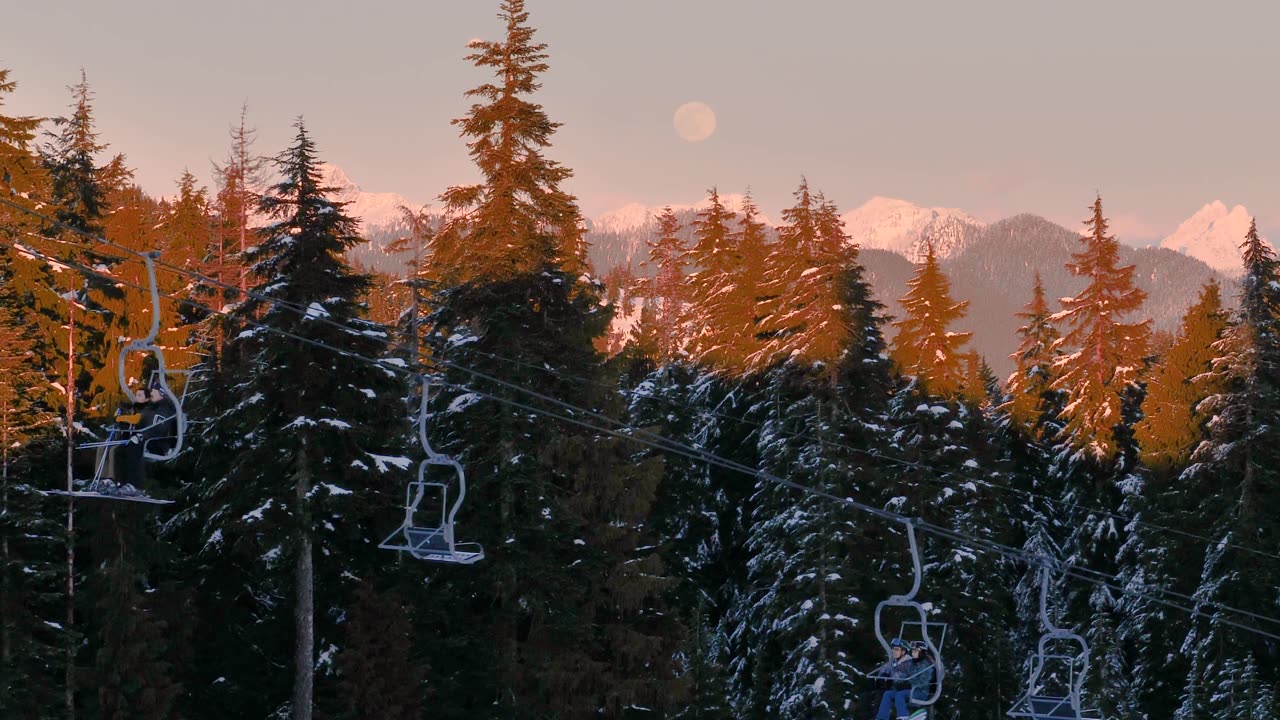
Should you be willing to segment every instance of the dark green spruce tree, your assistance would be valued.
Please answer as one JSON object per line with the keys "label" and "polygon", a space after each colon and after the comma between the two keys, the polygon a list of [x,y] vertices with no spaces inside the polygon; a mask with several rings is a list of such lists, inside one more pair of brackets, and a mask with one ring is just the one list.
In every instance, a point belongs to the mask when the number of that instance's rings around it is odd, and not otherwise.
{"label": "dark green spruce tree", "polygon": [[[802,184],[765,268],[773,295],[767,325],[771,360],[760,359],[765,387],[759,399],[764,419],[758,435],[759,465],[764,471],[840,497],[868,498],[881,481],[866,452],[883,444],[883,414],[891,385],[881,328],[884,320],[834,206]],[[845,718],[859,712],[860,671],[872,663],[878,644],[860,625],[879,583],[863,564],[875,525],[859,511],[837,501],[788,488],[763,477],[755,483],[744,544],[748,573],[727,619],[732,650],[732,702],[736,716],[747,718]]]}
{"label": "dark green spruce tree", "polygon": [[1272,560],[1256,553],[1280,554],[1280,529],[1273,509],[1280,498],[1280,269],[1273,251],[1259,236],[1253,224],[1242,245],[1245,272],[1241,282],[1238,316],[1217,346],[1219,354],[1213,365],[1226,389],[1202,403],[1200,411],[1210,413],[1208,440],[1200,445],[1178,483],[1215,542],[1205,552],[1195,594],[1198,610],[1208,617],[1197,617],[1182,647],[1190,667],[1175,716],[1179,720],[1210,718],[1252,719],[1277,715],[1276,690],[1280,677],[1280,646],[1275,641],[1223,624],[1230,619],[1250,626],[1258,622],[1222,606],[1229,606],[1267,617],[1280,615],[1275,589],[1280,583],[1280,571]]}
{"label": "dark green spruce tree", "polygon": [[643,457],[639,445],[497,401],[489,396],[564,415],[567,411],[516,388],[526,388],[621,420],[626,409],[595,343],[607,330],[611,313],[599,302],[603,287],[589,275],[582,240],[582,221],[575,198],[560,187],[571,171],[545,155],[557,126],[531,98],[547,65],[544,45],[536,42],[522,0],[505,0],[499,12],[506,33],[500,41],[474,41],[469,59],[495,77],[468,93],[476,102],[458,123],[482,179],[478,184],[451,188],[443,195],[449,220],[432,240],[431,269],[440,289],[431,300],[437,340],[433,362],[442,364],[450,390],[438,401],[438,443],[465,463],[470,481],[467,503],[459,517],[458,538],[482,542],[489,556],[479,565],[441,570],[419,615],[436,639],[429,660],[433,718],[539,718],[658,717],[673,700],[678,619],[661,605],[671,585],[647,523],[662,479],[661,461]]}
{"label": "dark green spruce tree", "polygon": [[[387,528],[375,526],[375,508],[399,506],[411,461],[405,454],[404,380],[389,367],[365,361],[386,352],[387,329],[364,320],[361,299],[370,279],[351,270],[342,253],[360,242],[357,224],[322,184],[315,142],[300,119],[292,145],[275,159],[280,178],[262,197],[259,211],[270,218],[249,255],[253,295],[236,309],[239,332],[229,339],[220,372],[211,379],[207,405],[195,409],[205,423],[193,449],[184,528],[177,530],[193,559],[187,571],[196,585],[197,642],[187,675],[192,717],[265,716],[280,712],[296,720],[310,720],[314,707],[342,706],[338,665],[347,634],[342,625],[362,578],[390,560],[374,548]],[[335,348],[341,352],[308,345],[270,330],[288,333]]]}

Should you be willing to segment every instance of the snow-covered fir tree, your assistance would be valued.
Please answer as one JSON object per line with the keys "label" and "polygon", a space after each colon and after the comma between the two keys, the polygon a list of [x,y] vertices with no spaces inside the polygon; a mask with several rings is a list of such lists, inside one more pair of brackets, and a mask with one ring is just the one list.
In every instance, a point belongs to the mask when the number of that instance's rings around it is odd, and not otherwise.
{"label": "snow-covered fir tree", "polygon": [[[795,491],[763,477],[756,482],[744,544],[748,574],[728,616],[733,706],[738,718],[838,718],[862,711],[860,669],[875,643],[863,622],[876,581],[861,566],[869,541],[866,517],[844,503]],[[810,273],[823,279],[775,287],[774,313],[797,319],[769,325],[781,331],[772,334],[792,349],[764,374],[760,400],[764,416],[757,440],[761,470],[840,497],[865,497],[873,492],[879,475],[865,453],[883,443],[882,411],[891,385],[881,332],[880,304],[873,299],[854,251],[842,255],[847,264]],[[801,264],[782,253],[773,253],[765,274],[774,278],[788,277],[789,268],[803,275],[804,261],[825,250],[833,255],[846,239],[832,207],[813,197],[803,185],[778,246],[797,238]],[[808,305],[822,303],[821,311]]]}
{"label": "snow-covered fir tree", "polygon": [[[359,300],[369,281],[346,265],[341,253],[360,241],[357,224],[321,184],[316,145],[300,119],[293,143],[276,160],[280,178],[263,196],[259,211],[271,219],[249,252],[255,294],[236,310],[243,329],[229,341],[221,372],[212,380],[207,404],[197,409],[208,421],[196,446],[186,500],[195,506],[189,515],[198,593],[198,641],[190,690],[197,700],[192,713],[268,715],[284,707],[295,720],[309,720],[316,696],[334,692],[333,656],[343,643],[340,624],[359,578],[352,570],[370,566],[380,528],[373,527],[371,508],[398,505],[410,460],[403,455],[405,389],[399,375],[356,357],[376,358],[384,349],[389,331],[363,320]],[[332,346],[346,354],[310,347],[249,322]],[[254,628],[251,633],[225,633],[220,626]]]}
{"label": "snow-covered fir tree", "polygon": [[836,207],[819,194],[812,193],[805,179],[800,186],[794,193],[795,205],[783,211],[784,225],[778,228],[778,241],[773,244],[765,265],[764,286],[759,292],[770,299],[760,304],[759,332],[768,340],[747,361],[755,368],[766,368],[783,359],[798,362],[832,362],[852,342],[859,341],[849,319],[854,316],[842,306],[843,278],[856,264],[856,252],[850,242]]}
{"label": "snow-covered fir tree", "polygon": [[1055,404],[1051,395],[1053,363],[1058,351],[1055,347],[1060,334],[1050,320],[1051,313],[1045,300],[1044,289],[1038,270],[1035,275],[1032,299],[1018,316],[1025,324],[1020,327],[1018,333],[1021,339],[1017,351],[1010,357],[1016,362],[1016,368],[1006,381],[1005,391],[1010,399],[999,407],[1017,427],[1037,438],[1043,437],[1043,423]]}
{"label": "snow-covered fir tree", "polygon": [[[471,60],[497,77],[469,94],[479,100],[458,123],[484,180],[479,185],[451,188],[444,194],[449,220],[432,241],[432,272],[440,287],[432,300],[435,362],[446,362],[444,379],[453,387],[438,404],[441,445],[464,461],[472,484],[459,535],[483,543],[489,555],[483,563],[440,581],[426,621],[469,631],[457,647],[437,646],[427,681],[450,692],[432,711],[442,718],[555,716],[563,718],[614,717],[662,712],[673,700],[675,646],[681,619],[663,609],[664,597],[671,585],[647,522],[662,480],[661,460],[644,456],[635,444],[501,403],[519,402],[554,411],[546,402],[512,387],[519,385],[619,420],[626,411],[602,354],[595,348],[610,320],[600,284],[583,270],[580,215],[574,197],[559,187],[572,171],[545,157],[556,125],[531,98],[546,67],[545,46],[535,41],[522,0],[505,0],[500,10],[507,34],[499,41],[475,41]],[[482,395],[458,389],[471,385]]]}
{"label": "snow-covered fir tree", "polygon": [[1076,297],[1062,299],[1063,309],[1051,317],[1051,322],[1068,328],[1054,348],[1064,353],[1054,361],[1054,388],[1064,390],[1068,396],[1061,414],[1065,422],[1064,439],[1083,458],[1108,462],[1120,452],[1120,443],[1115,436],[1115,428],[1122,423],[1126,394],[1141,372],[1148,347],[1150,320],[1124,323],[1123,318],[1138,311],[1147,295],[1134,284],[1134,266],[1119,266],[1119,244],[1110,231],[1099,196],[1092,207],[1091,217],[1083,223],[1087,229],[1080,239],[1083,246],[1074,256],[1067,269],[1088,283]]}
{"label": "snow-covered fir tree", "polygon": [[709,190],[707,206],[699,212],[694,223],[693,243],[688,252],[688,264],[692,269],[690,280],[690,304],[687,322],[690,332],[688,347],[689,356],[698,364],[740,374],[748,365],[743,349],[749,346],[748,336],[754,336],[751,328],[744,327],[737,321],[745,312],[754,317],[753,313],[745,309],[734,291],[744,287],[745,276],[753,270],[744,266],[733,242],[732,224],[736,215],[724,205],[716,188]]}
{"label": "snow-covered fir tree", "polygon": [[[1027,541],[1047,551],[1056,545],[1065,563],[1112,575],[1118,570],[1118,554],[1126,539],[1125,524],[1108,510],[1121,507],[1124,489],[1133,483],[1138,457],[1132,429],[1138,418],[1142,392],[1137,382],[1146,360],[1150,321],[1123,323],[1124,317],[1139,310],[1146,295],[1134,285],[1134,266],[1119,267],[1119,244],[1109,232],[1100,197],[1095,200],[1081,240],[1082,247],[1066,268],[1087,283],[1076,296],[1060,300],[1064,308],[1049,319],[1067,329],[1052,349],[1063,353],[1054,359],[1052,389],[1063,391],[1065,404],[1057,415],[1062,427],[1052,436],[1051,461],[1044,484],[1049,507],[1041,504]],[[1128,692],[1121,679],[1124,653],[1119,626],[1120,593],[1107,588],[1068,583],[1062,594],[1065,611],[1062,624],[1078,628],[1092,644],[1096,671],[1090,677],[1091,696],[1105,714],[1116,713]]]}
{"label": "snow-covered fir tree", "polygon": [[943,398],[953,398],[963,385],[964,375],[961,348],[968,340],[972,333],[951,330],[951,324],[965,315],[968,302],[952,300],[949,280],[941,269],[932,241],[926,241],[925,253],[908,285],[908,293],[901,301],[906,314],[905,319],[892,323],[899,330],[892,343],[892,358],[903,375],[916,377],[925,392]]}
{"label": "snow-covered fir tree", "polygon": [[1214,541],[1205,551],[1194,596],[1202,617],[1197,617],[1181,649],[1190,666],[1175,717],[1184,720],[1212,717],[1249,718],[1276,714],[1275,693],[1280,674],[1274,642],[1223,624],[1225,620],[1243,620],[1223,605],[1274,618],[1278,609],[1274,589],[1280,582],[1274,562],[1255,553],[1280,554],[1274,515],[1265,510],[1280,500],[1280,443],[1275,435],[1280,425],[1280,269],[1272,249],[1260,238],[1254,223],[1242,244],[1245,273],[1241,281],[1239,316],[1215,347],[1219,355],[1212,363],[1223,390],[1203,402],[1199,409],[1210,415],[1208,440],[1199,446],[1178,483],[1184,507],[1195,513]]}

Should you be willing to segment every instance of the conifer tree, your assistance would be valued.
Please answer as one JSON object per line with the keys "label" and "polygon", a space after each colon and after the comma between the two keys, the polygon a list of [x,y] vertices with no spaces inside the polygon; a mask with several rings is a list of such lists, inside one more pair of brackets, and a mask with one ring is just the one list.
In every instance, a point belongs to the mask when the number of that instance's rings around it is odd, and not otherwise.
{"label": "conifer tree", "polygon": [[741,354],[742,344],[736,341],[739,330],[732,319],[742,310],[730,295],[737,288],[743,269],[733,246],[731,224],[735,216],[722,202],[717,189],[713,187],[709,191],[707,207],[701,210],[693,224],[695,241],[689,251],[689,265],[693,268],[688,323],[690,329],[689,352],[691,358],[700,365],[739,373],[746,365],[746,356]]}
{"label": "conifer tree", "polygon": [[[794,492],[762,478],[755,486],[745,530],[747,575],[727,617],[733,708],[738,717],[846,718],[859,701],[858,662],[866,657],[871,642],[854,620],[864,613],[871,578],[849,564],[868,546],[868,527],[844,504]],[[860,452],[883,444],[881,418],[890,383],[880,331],[880,306],[873,298],[857,262],[830,271],[829,285],[800,285],[798,289],[824,299],[787,303],[788,291],[780,286],[782,305],[804,319],[788,337],[799,350],[789,361],[776,364],[766,375],[765,418],[758,435],[760,464],[766,471],[842,497],[866,496],[878,485],[875,471]],[[818,246],[832,250],[845,239],[829,205],[806,195],[802,186],[796,207],[818,208],[812,216],[799,209],[780,236],[803,237],[812,218]],[[807,324],[822,314],[804,312],[811,301],[839,310],[839,316],[826,324]],[[834,355],[820,354],[839,341]]]}
{"label": "conifer tree", "polygon": [[679,623],[662,602],[671,585],[647,524],[663,475],[657,459],[636,460],[640,450],[627,442],[453,389],[475,383],[486,396],[538,405],[543,401],[471,374],[470,370],[616,417],[625,412],[597,344],[610,320],[598,283],[586,274],[577,201],[559,186],[571,172],[543,155],[557,126],[530,97],[547,65],[521,0],[505,0],[499,15],[507,28],[504,40],[473,43],[472,61],[497,77],[467,94],[479,100],[459,125],[483,180],[477,185],[451,188],[444,194],[446,221],[432,241],[432,279],[440,283],[432,300],[433,362],[446,362],[444,379],[451,387],[440,399],[436,438],[468,468],[469,492],[458,535],[484,544],[486,561],[450,574],[437,588],[446,603],[423,609],[430,622],[475,629],[464,647],[429,657],[432,686],[451,688],[447,699],[433,708],[442,717],[620,717],[638,705],[660,713],[671,701]]}
{"label": "conifer tree", "polygon": [[427,301],[431,294],[432,285],[429,274],[428,259],[429,246],[434,233],[434,221],[425,206],[415,210],[400,206],[401,218],[407,233],[386,246],[386,252],[406,255],[403,287],[384,294],[398,294],[403,296],[403,302],[395,320],[402,344],[410,348],[407,359],[411,367],[417,367],[428,352],[424,344],[426,320],[430,312]]}
{"label": "conifer tree", "polygon": [[[24,116],[11,116],[0,114],[0,189],[6,199],[15,200],[40,190],[41,175],[38,161],[31,150],[40,122],[39,118]],[[11,71],[0,67],[0,108],[4,104],[5,96],[16,91],[17,81],[10,78]],[[8,216],[12,211],[7,208],[0,208],[0,217],[7,223],[13,221]]]}
{"label": "conifer tree", "polygon": [[[166,265],[174,265],[199,272],[206,270],[209,254],[215,243],[216,222],[213,217],[206,188],[197,186],[195,177],[185,169],[177,182],[178,195],[172,203],[162,206],[158,241]],[[204,319],[188,306],[168,297],[161,297],[161,339],[169,353],[165,356],[167,364],[176,369],[186,369],[195,364],[196,354],[205,343],[197,336],[196,323]],[[204,298],[197,297],[200,292],[217,292],[216,289],[198,292],[188,276],[162,267],[157,269],[158,281],[165,295],[178,298],[192,298],[203,303]]]}
{"label": "conifer tree", "polygon": [[[226,636],[213,626],[199,629],[199,657],[219,658],[235,652],[242,659],[231,667],[207,661],[194,671],[191,683],[209,712],[265,715],[284,705],[295,720],[309,720],[316,694],[330,691],[315,682],[332,682],[332,656],[344,643],[338,623],[358,579],[348,568],[366,566],[383,528],[373,528],[370,507],[398,504],[409,460],[398,453],[404,438],[403,384],[395,374],[355,357],[377,357],[388,335],[385,329],[361,319],[360,300],[370,281],[347,266],[342,253],[359,242],[356,224],[330,196],[332,190],[321,185],[315,143],[300,119],[293,144],[276,159],[281,179],[264,194],[258,211],[274,221],[261,230],[250,254],[256,294],[238,307],[237,314],[266,326],[326,344],[350,354],[300,347],[294,339],[259,330],[245,331],[231,339],[212,404],[201,411],[211,419],[195,454],[193,498],[199,505],[196,539],[201,620],[254,626],[249,653],[242,637]],[[284,657],[293,657],[291,679],[277,669]],[[366,328],[354,333],[323,321]]]}
{"label": "conifer tree", "polygon": [[1016,368],[1006,381],[1006,393],[1010,399],[998,408],[1020,429],[1034,438],[1042,438],[1045,419],[1053,410],[1052,395],[1053,366],[1057,353],[1058,330],[1050,320],[1051,314],[1045,300],[1043,284],[1038,270],[1035,275],[1032,299],[1017,316],[1025,322],[1017,331],[1021,339],[1018,349],[1011,357],[1015,362]]}
{"label": "conifer tree", "polygon": [[[1193,508],[1215,541],[1205,552],[1195,593],[1198,609],[1208,617],[1197,617],[1182,648],[1191,665],[1176,716],[1179,720],[1210,716],[1245,717],[1258,710],[1275,714],[1275,689],[1280,681],[1280,668],[1274,660],[1274,649],[1267,640],[1225,625],[1220,621],[1232,615],[1220,606],[1224,604],[1273,618],[1278,610],[1273,590],[1280,581],[1274,563],[1262,562],[1247,549],[1274,555],[1280,551],[1274,515],[1264,510],[1280,500],[1280,437],[1280,319],[1280,267],[1271,248],[1260,238],[1253,223],[1242,245],[1245,272],[1242,278],[1238,319],[1215,346],[1214,373],[1224,390],[1201,403],[1200,410],[1210,414],[1208,439],[1193,452],[1192,463],[1177,482],[1185,508]],[[1241,693],[1233,690],[1245,674],[1252,674],[1257,700],[1238,704]]]}
{"label": "conifer tree", "polygon": [[99,630],[95,634],[94,680],[96,716],[109,720],[163,720],[172,716],[183,687],[174,680],[174,670],[166,658],[171,630],[166,622],[158,616],[154,595],[148,597],[138,585],[139,570],[128,557],[138,551],[122,538],[126,535],[140,535],[126,530],[122,523],[141,524],[141,513],[126,511],[120,517],[113,513],[105,520],[105,527],[113,531],[114,537],[106,543],[109,557],[99,558],[100,572],[95,574],[88,586],[97,601],[88,621]]}
{"label": "conifer tree", "polygon": [[474,281],[500,280],[540,270],[550,263],[564,268],[575,277],[587,269],[583,226],[575,198],[559,187],[573,172],[543,155],[560,123],[552,122],[540,105],[528,98],[540,88],[538,77],[548,69],[545,44],[534,42],[523,0],[503,0],[499,17],[505,23],[506,37],[501,41],[472,41],[473,53],[466,58],[480,68],[492,68],[495,80],[468,91],[467,97],[477,99],[466,117],[452,121],[469,140],[470,156],[484,179],[480,184],[450,187],[443,195],[446,222],[432,242],[432,258],[442,281],[452,284]]}
{"label": "conifer tree", "polygon": [[658,219],[657,238],[646,241],[649,248],[649,264],[656,268],[656,273],[650,281],[648,297],[652,303],[653,329],[657,334],[657,359],[668,362],[674,359],[683,342],[681,319],[685,314],[685,266],[687,254],[683,241],[679,236],[682,226],[672,209],[668,205]]}
{"label": "conifer tree", "polygon": [[857,263],[856,252],[850,244],[837,208],[820,195],[811,193],[807,181],[803,180],[795,192],[796,204],[783,212],[784,225],[778,229],[778,239],[767,259],[764,291],[770,298],[763,306],[765,314],[760,329],[768,342],[748,360],[754,367],[764,368],[779,360],[832,362],[856,339],[849,337],[854,328],[845,324],[850,316],[841,303],[842,281]]}
{"label": "conifer tree", "polygon": [[645,298],[641,303],[641,309],[636,327],[632,331],[627,347],[633,348],[638,355],[654,363],[659,363],[670,359],[664,353],[664,340],[669,339],[668,326],[663,326],[660,319],[661,315],[657,302],[650,298]]}
{"label": "conifer tree", "polygon": [[1143,418],[1135,427],[1136,439],[1142,449],[1142,462],[1159,472],[1185,467],[1193,450],[1203,437],[1203,427],[1208,418],[1200,416],[1195,408],[1206,398],[1219,392],[1213,381],[1212,364],[1216,354],[1213,347],[1227,327],[1227,316],[1222,306],[1219,285],[1211,282],[1202,288],[1199,299],[1184,316],[1177,339],[1160,360],[1147,380],[1147,393],[1142,405]]}
{"label": "conifer tree", "polygon": [[1075,275],[1087,279],[1087,286],[1075,297],[1063,299],[1063,310],[1052,317],[1053,322],[1067,326],[1068,330],[1055,347],[1066,352],[1055,360],[1053,388],[1066,391],[1063,436],[1066,443],[1083,457],[1099,461],[1111,461],[1120,450],[1120,442],[1115,435],[1115,427],[1121,424],[1126,392],[1139,375],[1148,346],[1150,320],[1124,324],[1121,318],[1139,310],[1146,296],[1134,283],[1134,266],[1119,266],[1119,245],[1114,236],[1108,234],[1109,228],[1099,196],[1092,207],[1092,216],[1084,222],[1086,234],[1081,237],[1082,248],[1066,267]]}
{"label": "conifer tree", "polygon": [[345,647],[337,662],[341,675],[340,686],[346,712],[341,716],[355,720],[417,720],[423,716],[422,690],[424,686],[424,670],[414,653],[413,641],[412,606],[403,601],[396,592],[379,592],[369,585],[363,585],[356,592],[345,630]]}
{"label": "conifer tree", "polygon": [[[224,274],[219,279],[227,283],[233,275],[238,276],[241,292],[247,288],[250,279],[244,258],[253,236],[253,217],[262,189],[266,184],[266,160],[255,152],[256,130],[247,124],[247,103],[242,106],[238,122],[230,128],[231,146],[227,159],[220,165],[215,163],[214,171],[219,187],[217,198],[220,220],[219,229],[218,256],[222,259],[215,268]],[[238,255],[238,261],[230,260]]]}
{"label": "conifer tree", "polygon": [[926,242],[925,253],[912,279],[908,281],[908,293],[901,301],[907,317],[892,324],[899,330],[892,343],[891,357],[904,375],[917,377],[922,387],[928,394],[943,398],[954,398],[964,383],[964,373],[960,349],[968,340],[972,333],[949,330],[953,323],[965,315],[968,302],[956,302],[951,298],[949,280],[940,268],[932,242]]}
{"label": "conifer tree", "polygon": [[48,517],[48,504],[31,483],[47,465],[43,460],[56,456],[51,441],[56,439],[53,416],[41,401],[45,380],[37,365],[37,353],[31,325],[24,325],[12,307],[14,286],[0,274],[0,714],[16,717],[51,717],[59,713],[60,680],[53,673],[62,666],[59,626],[63,609],[59,604],[65,561],[62,552],[62,534],[55,518]]}

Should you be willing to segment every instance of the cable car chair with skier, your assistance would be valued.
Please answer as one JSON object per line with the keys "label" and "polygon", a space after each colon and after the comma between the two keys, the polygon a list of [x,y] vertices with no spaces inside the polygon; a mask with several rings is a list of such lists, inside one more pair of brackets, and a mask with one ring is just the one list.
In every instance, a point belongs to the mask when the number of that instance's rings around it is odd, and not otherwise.
{"label": "cable car chair with skier", "polygon": [[[190,383],[190,371],[172,371],[167,368],[162,349],[156,344],[160,327],[161,307],[155,265],[159,252],[149,252],[142,255],[148,277],[152,313],[149,331],[146,336],[129,341],[119,352],[116,376],[119,387],[125,398],[131,398],[133,393],[127,379],[128,358],[134,353],[144,353],[155,357],[156,367],[152,372],[148,390],[160,392],[162,409],[154,411],[146,425],[125,424],[117,420],[109,429],[105,440],[79,444],[76,449],[103,450],[96,459],[93,477],[87,482],[84,490],[51,490],[49,494],[95,499],[121,500],[170,505],[172,501],[152,498],[140,491],[125,493],[117,491],[104,476],[109,454],[133,443],[142,443],[141,460],[165,462],[175,459],[183,448],[187,424],[183,406]],[[170,372],[185,375],[181,396],[176,395],[167,380]]]}
{"label": "cable car chair with skier", "polygon": [[[1043,559],[1041,568],[1040,621],[1045,631],[1040,638],[1026,691],[1007,713],[1011,717],[1032,720],[1101,720],[1101,715],[1095,711],[1082,710],[1081,695],[1090,664],[1090,651],[1086,640],[1078,634],[1058,627],[1051,621],[1047,608],[1051,562]],[[1053,651],[1053,645],[1067,643],[1079,648],[1078,652]]]}
{"label": "cable car chair with skier", "polygon": [[[946,623],[929,621],[926,606],[915,599],[922,585],[922,563],[914,526],[920,521],[911,517],[902,521],[906,531],[912,559],[913,585],[906,595],[893,595],[877,604],[874,616],[874,629],[876,637],[886,653],[887,663],[865,676],[872,680],[889,681],[898,680],[887,671],[894,661],[892,649],[895,645],[903,646],[915,641],[923,642],[932,660],[933,668],[932,693],[927,699],[909,698],[909,704],[921,708],[931,707],[938,701],[943,691],[944,671],[942,651],[947,627]],[[918,619],[902,621],[895,639],[891,641],[884,633],[884,611],[891,608],[903,608],[913,611]],[[932,635],[933,629],[941,629],[936,644]]]}
{"label": "cable car chair with skier", "polygon": [[[427,434],[428,405],[430,380],[424,376],[418,424],[419,440],[427,457],[420,462],[416,481],[410,482],[406,492],[405,513],[402,525],[378,546],[383,549],[407,552],[418,559],[439,563],[469,565],[484,559],[484,550],[479,543],[457,543],[455,537],[456,516],[466,498],[466,480],[464,467],[456,460],[445,454],[436,452],[430,443]],[[428,502],[428,510],[422,510],[423,502]],[[450,501],[450,492],[454,492],[454,500]],[[430,477],[433,471],[437,472],[436,477]]]}

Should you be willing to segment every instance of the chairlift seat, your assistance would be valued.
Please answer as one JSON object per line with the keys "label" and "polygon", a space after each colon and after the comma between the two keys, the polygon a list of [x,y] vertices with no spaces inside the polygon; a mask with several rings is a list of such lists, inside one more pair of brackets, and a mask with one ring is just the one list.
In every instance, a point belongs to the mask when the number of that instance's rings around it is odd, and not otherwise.
{"label": "chairlift seat", "polygon": [[[448,564],[471,565],[485,558],[483,548],[477,543],[457,543],[454,536],[455,518],[466,496],[466,474],[461,463],[449,456],[435,451],[428,440],[426,423],[430,380],[424,379],[418,423],[419,440],[427,457],[419,463],[417,480],[408,484],[404,509],[404,518],[401,526],[379,544],[378,548],[407,552],[417,559]],[[428,478],[428,471],[446,469],[448,477],[444,479]],[[424,508],[422,504],[428,496],[438,494],[438,504],[432,498]]]}
{"label": "chairlift seat", "polygon": [[1008,714],[1014,717],[1028,718],[1030,720],[1098,720],[1096,715],[1087,714],[1072,706],[1071,698],[1053,696],[1039,695],[1025,698],[1023,702],[1011,709]]}

